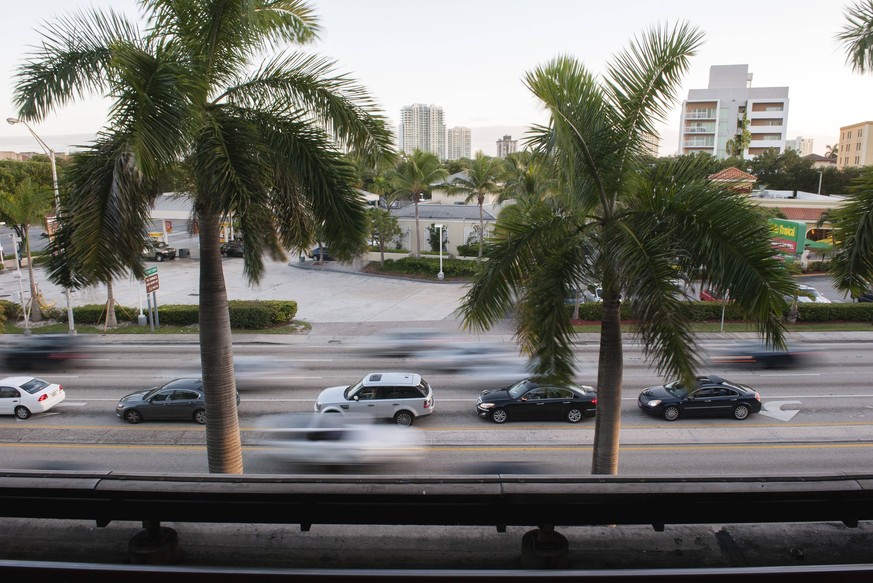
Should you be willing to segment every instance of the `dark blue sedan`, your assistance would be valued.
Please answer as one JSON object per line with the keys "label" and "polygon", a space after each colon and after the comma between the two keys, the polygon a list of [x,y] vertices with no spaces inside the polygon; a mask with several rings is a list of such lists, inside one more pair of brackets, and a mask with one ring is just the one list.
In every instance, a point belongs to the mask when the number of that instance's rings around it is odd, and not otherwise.
{"label": "dark blue sedan", "polygon": [[752,413],[758,413],[761,409],[760,393],[748,386],[732,382],[715,375],[697,377],[695,385],[691,387],[684,386],[679,380],[665,385],[648,387],[639,395],[638,406],[643,412],[655,416],[662,416],[668,421],[674,421],[682,416],[731,416],[739,420],[745,419]]}

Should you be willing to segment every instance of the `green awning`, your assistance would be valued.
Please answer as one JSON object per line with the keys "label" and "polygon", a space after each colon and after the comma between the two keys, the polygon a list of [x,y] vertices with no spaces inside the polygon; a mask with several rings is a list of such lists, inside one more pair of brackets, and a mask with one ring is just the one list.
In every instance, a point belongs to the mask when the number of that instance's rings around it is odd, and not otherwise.
{"label": "green awning", "polygon": [[819,249],[823,250],[832,248],[832,244],[827,242],[821,241],[817,241],[806,239],[804,246],[806,248],[815,249]]}

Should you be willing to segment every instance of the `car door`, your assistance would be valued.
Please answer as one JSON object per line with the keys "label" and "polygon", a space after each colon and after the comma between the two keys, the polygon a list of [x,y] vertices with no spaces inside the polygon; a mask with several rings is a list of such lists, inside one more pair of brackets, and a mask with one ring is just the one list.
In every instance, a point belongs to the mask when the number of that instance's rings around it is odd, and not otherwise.
{"label": "car door", "polygon": [[510,419],[523,419],[534,420],[545,419],[548,415],[548,387],[538,387],[529,391],[516,400],[513,406],[509,411]]}
{"label": "car door", "polygon": [[373,416],[378,416],[378,410],[380,402],[380,387],[370,386],[363,386],[353,395],[351,395],[351,399],[348,404],[348,411],[352,413]]}
{"label": "car door", "polygon": [[549,402],[547,412],[548,418],[562,420],[566,417],[567,412],[575,405],[584,413],[584,408],[582,403],[574,403],[574,394],[571,390],[561,387],[550,387],[548,400]]}
{"label": "car door", "polygon": [[0,389],[0,414],[13,414],[15,407],[20,404],[20,391],[16,388],[8,386],[2,386]]}
{"label": "car door", "polygon": [[172,409],[170,406],[170,400],[173,390],[171,389],[165,389],[156,393],[146,402],[139,408],[146,419],[173,419]]}
{"label": "car door", "polygon": [[713,414],[714,403],[713,402],[713,389],[710,387],[701,387],[689,394],[689,398],[686,401],[684,408],[684,414],[691,416],[705,416]]}
{"label": "car door", "polygon": [[185,389],[178,389],[173,391],[168,408],[175,419],[191,419],[195,410],[203,408],[203,400],[201,394],[196,391]]}
{"label": "car door", "polygon": [[712,414],[722,416],[730,415],[733,409],[738,402],[739,398],[738,392],[728,387],[714,387],[711,405]]}

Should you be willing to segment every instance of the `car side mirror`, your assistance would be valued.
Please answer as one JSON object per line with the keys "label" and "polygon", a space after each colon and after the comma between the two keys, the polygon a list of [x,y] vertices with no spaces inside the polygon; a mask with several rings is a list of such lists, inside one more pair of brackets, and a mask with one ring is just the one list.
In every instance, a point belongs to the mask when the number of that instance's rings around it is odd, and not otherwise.
{"label": "car side mirror", "polygon": [[355,401],[359,401],[359,396],[357,394],[352,397],[352,399]]}

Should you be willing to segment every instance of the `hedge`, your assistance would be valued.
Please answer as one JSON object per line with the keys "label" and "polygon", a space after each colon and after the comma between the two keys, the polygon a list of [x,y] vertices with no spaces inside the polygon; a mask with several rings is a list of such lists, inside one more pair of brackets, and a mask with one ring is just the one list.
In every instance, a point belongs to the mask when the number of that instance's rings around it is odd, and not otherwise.
{"label": "hedge", "polygon": [[[420,275],[425,274],[431,274],[436,275],[440,269],[440,262],[438,258],[422,257],[407,257],[396,260],[386,259],[383,265],[371,263],[371,270],[380,273],[394,273]],[[442,262],[442,270],[446,278],[473,277],[481,267],[478,262],[444,258]]]}
{"label": "hedge", "polygon": [[[835,321],[858,322],[873,322],[873,303],[800,303],[798,307],[798,322],[830,322]],[[724,319],[730,321],[740,321],[744,320],[741,312],[735,304],[722,304],[718,302],[689,302],[682,305],[687,319],[695,322],[720,320],[722,316],[722,310],[724,306]],[[580,303],[579,319],[589,321],[601,321],[601,303]],[[621,318],[627,320],[633,320],[630,304],[623,303],[621,307]],[[567,305],[568,313],[572,314],[574,305]]]}
{"label": "hedge", "polygon": [[[270,300],[265,301],[249,300],[233,300],[228,302],[231,328],[236,329],[263,329],[290,324],[297,315],[297,302]],[[199,324],[199,306],[195,304],[167,304],[159,307],[159,319],[161,324],[170,325],[187,326]],[[92,304],[73,308],[74,319],[77,323],[85,325],[98,325],[104,321],[106,308],[104,304]],[[21,306],[7,300],[0,300],[0,313],[11,321],[21,320]],[[137,323],[139,313],[139,309],[115,305],[115,311],[118,322],[126,322]],[[65,322],[67,318],[66,310],[55,307],[46,316],[52,319]]]}

